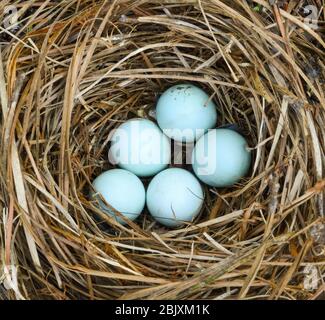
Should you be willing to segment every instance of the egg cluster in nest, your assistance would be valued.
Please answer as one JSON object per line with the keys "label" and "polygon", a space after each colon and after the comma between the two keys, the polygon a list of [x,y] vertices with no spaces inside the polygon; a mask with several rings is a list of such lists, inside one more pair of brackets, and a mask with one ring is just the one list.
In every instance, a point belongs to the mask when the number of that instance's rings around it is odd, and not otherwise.
{"label": "egg cluster in nest", "polygon": [[[0,246],[1,250],[0,295],[10,299],[231,299],[318,299],[324,288],[324,237],[318,234],[324,230],[325,110],[324,82],[325,74],[324,10],[319,1],[306,1],[318,10],[318,28],[311,28],[299,13],[298,2],[282,6],[261,0],[263,10],[256,10],[256,3],[239,0],[171,0],[131,1],[71,0],[59,2],[52,0],[35,9],[35,1],[13,1],[23,19],[14,33],[1,29],[6,35],[2,40],[0,67],[0,94],[2,111],[0,120],[1,140]],[[210,93],[218,109],[218,127],[232,123],[247,140],[253,154],[251,174],[232,187],[219,189],[205,186],[204,209],[193,223],[177,229],[166,229],[145,213],[137,220],[124,226],[105,215],[88,197],[91,181],[103,171],[111,168],[107,158],[110,132],[128,119],[139,117],[151,119],[159,94],[169,87],[180,82],[192,83]],[[105,227],[98,224],[99,216]]]}

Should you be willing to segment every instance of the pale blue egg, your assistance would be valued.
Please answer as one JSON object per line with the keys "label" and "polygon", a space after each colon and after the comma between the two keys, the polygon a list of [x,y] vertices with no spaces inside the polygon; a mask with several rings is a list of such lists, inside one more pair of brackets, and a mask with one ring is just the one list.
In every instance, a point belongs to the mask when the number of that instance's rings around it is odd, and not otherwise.
{"label": "pale blue egg", "polygon": [[227,129],[216,129],[211,130],[198,140],[194,148],[192,155],[192,164],[195,174],[200,180],[209,185],[215,187],[225,187],[233,185],[246,175],[250,167],[251,161],[251,153],[248,149],[247,143],[243,136],[233,130]]}
{"label": "pale blue egg", "polygon": [[144,208],[145,204],[145,189],[141,180],[134,174],[126,170],[120,169],[114,169],[101,173],[93,182],[93,187],[96,193],[91,194],[93,198],[98,200],[100,208],[109,215],[115,217],[118,222],[125,224],[125,222],[119,217],[117,217],[113,210],[108,207],[100,198],[101,197],[112,207],[130,220],[135,220],[140,215]]}
{"label": "pale blue egg", "polygon": [[169,227],[176,227],[181,225],[185,222],[192,222],[199,213],[203,205],[204,193],[201,185],[194,175],[184,169],[176,168],[170,168],[161,172],[153,178],[148,187],[146,199],[148,210],[155,219],[162,224]]}
{"label": "pale blue egg", "polygon": [[181,142],[192,142],[200,138],[207,130],[215,127],[217,118],[216,106],[211,99],[211,97],[201,89],[191,84],[179,84],[169,88],[162,94],[157,103],[156,112],[157,121],[160,127],[166,135],[175,140]]}
{"label": "pale blue egg", "polygon": [[116,129],[111,138],[112,144],[109,153],[109,161],[124,169],[128,170],[141,177],[147,177],[155,174],[166,168],[170,162],[171,152],[170,139],[166,137],[155,123],[146,119],[132,119],[127,121]]}

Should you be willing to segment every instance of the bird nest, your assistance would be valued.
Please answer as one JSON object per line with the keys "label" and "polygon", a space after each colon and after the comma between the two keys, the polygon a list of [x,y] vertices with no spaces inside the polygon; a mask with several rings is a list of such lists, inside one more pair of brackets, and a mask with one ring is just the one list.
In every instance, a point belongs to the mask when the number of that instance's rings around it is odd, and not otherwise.
{"label": "bird nest", "polygon": [[[1,27],[0,92],[2,111],[0,120],[1,142],[0,246],[1,250],[0,298],[9,299],[319,299],[324,289],[325,251],[324,203],[325,103],[324,7],[321,0],[308,1],[176,0],[70,1],[11,1],[11,11],[17,11],[18,23]],[[112,130],[128,119],[138,117],[153,119],[156,101],[165,89],[176,83],[193,83],[206,91],[218,107],[218,127],[231,123],[245,136],[253,155],[252,166],[248,176],[233,187],[218,189],[205,186],[204,209],[193,222],[177,229],[168,229],[153,220],[146,210],[137,221],[122,225],[105,215],[89,197],[92,180],[103,171],[113,167],[108,161],[109,136]],[[1,14],[12,14],[5,10],[9,1],[0,3]],[[316,11],[316,20],[310,17]]]}

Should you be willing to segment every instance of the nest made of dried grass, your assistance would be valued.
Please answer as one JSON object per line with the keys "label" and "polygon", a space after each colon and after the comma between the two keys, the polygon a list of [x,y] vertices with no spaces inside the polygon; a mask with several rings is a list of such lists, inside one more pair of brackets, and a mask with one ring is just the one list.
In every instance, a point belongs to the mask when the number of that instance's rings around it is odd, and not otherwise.
{"label": "nest made of dried grass", "polygon": [[[45,2],[23,1],[1,1],[0,12],[10,3],[18,8],[19,22],[14,28],[1,28],[0,91],[2,111],[1,118],[1,176],[0,213],[1,280],[8,289],[11,280],[18,283],[9,290],[0,285],[0,298],[9,299],[318,299],[324,289],[324,173],[325,111],[324,0],[279,2],[230,0],[174,0],[58,1],[50,0]],[[237,124],[253,149],[254,159],[250,175],[235,187],[217,190],[206,187],[205,209],[192,225],[177,230],[169,230],[154,222],[148,214],[143,214],[137,222],[123,226],[105,217],[87,197],[91,182],[101,171],[111,168],[107,158],[109,132],[123,121],[137,116],[150,118],[159,94],[167,87],[183,81],[195,83],[211,93],[218,108],[218,125]],[[301,10],[305,5],[314,5],[318,11],[318,28],[312,28],[306,21]],[[98,226],[94,214],[106,220],[107,229]]]}

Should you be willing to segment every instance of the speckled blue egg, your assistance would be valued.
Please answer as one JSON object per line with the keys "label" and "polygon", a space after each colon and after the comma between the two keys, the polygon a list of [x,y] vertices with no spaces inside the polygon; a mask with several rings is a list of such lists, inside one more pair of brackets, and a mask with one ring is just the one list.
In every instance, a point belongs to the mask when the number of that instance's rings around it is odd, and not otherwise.
{"label": "speckled blue egg", "polygon": [[161,172],[153,178],[148,187],[146,198],[147,206],[149,211],[155,220],[168,227],[177,227],[187,222],[192,222],[199,213],[203,205],[204,193],[201,185],[194,175],[184,169],[176,168],[170,168]]}
{"label": "speckled blue egg", "polygon": [[117,211],[129,219],[134,220],[140,215],[145,205],[145,189],[141,180],[134,174],[126,170],[120,169],[114,169],[101,173],[92,183],[95,193],[92,193],[92,197],[97,200],[101,209],[109,215],[115,217],[116,220],[122,224],[126,223],[113,212],[115,211],[111,209],[101,200],[101,196],[105,201],[105,202],[111,206]]}
{"label": "speckled blue egg", "polygon": [[247,174],[251,163],[251,153],[248,149],[247,143],[243,136],[236,132],[230,129],[216,129],[211,130],[198,140],[194,148],[192,156],[192,163],[193,169],[196,175],[200,180],[209,185],[215,187],[226,187],[231,186],[236,183]]}
{"label": "speckled blue egg", "polygon": [[111,138],[112,143],[109,152],[109,161],[114,164],[135,174],[140,177],[148,177],[156,174],[167,167],[170,162],[171,152],[170,139],[166,137],[155,123],[149,120],[136,118],[127,121],[117,128]]}
{"label": "speckled blue egg", "polygon": [[165,134],[176,141],[183,142],[193,142],[202,136],[207,130],[215,127],[217,118],[216,106],[208,94],[198,87],[191,84],[178,84],[167,89],[161,96],[158,101],[156,108],[156,115],[158,124]]}

